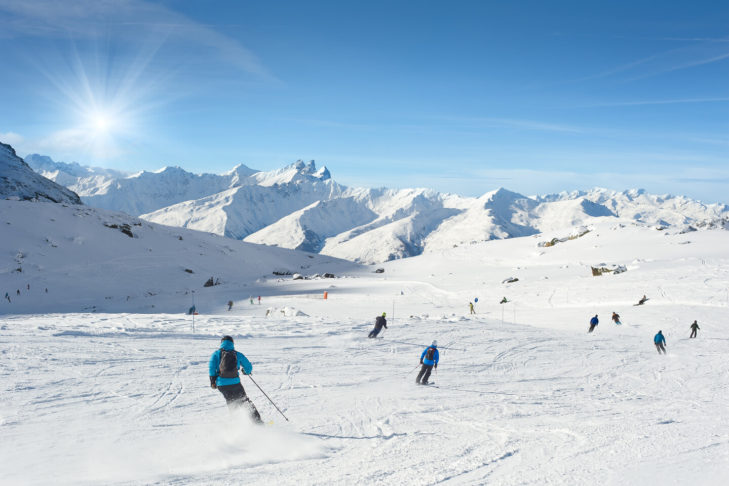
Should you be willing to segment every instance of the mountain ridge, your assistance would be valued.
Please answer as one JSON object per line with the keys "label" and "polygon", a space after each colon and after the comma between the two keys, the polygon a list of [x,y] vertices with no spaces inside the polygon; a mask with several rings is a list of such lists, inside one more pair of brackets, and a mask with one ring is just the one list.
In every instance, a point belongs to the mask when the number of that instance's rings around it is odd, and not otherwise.
{"label": "mountain ridge", "polygon": [[[73,187],[79,187],[82,200],[88,204],[135,214],[148,221],[213,233],[250,242],[316,252],[361,263],[373,264],[474,242],[528,236],[569,227],[584,226],[602,218],[612,218],[619,222],[664,228],[729,227],[729,207],[724,204],[706,204],[683,196],[651,195],[641,188],[618,191],[600,188],[534,196],[526,196],[502,187],[475,198],[442,193],[429,189],[348,188],[334,181],[327,167],[317,168],[315,161],[298,161],[265,173],[240,164],[224,174],[193,174],[173,165],[154,172],[143,171],[123,178],[106,178],[99,176],[78,179]],[[51,166],[43,159],[46,170]]]}

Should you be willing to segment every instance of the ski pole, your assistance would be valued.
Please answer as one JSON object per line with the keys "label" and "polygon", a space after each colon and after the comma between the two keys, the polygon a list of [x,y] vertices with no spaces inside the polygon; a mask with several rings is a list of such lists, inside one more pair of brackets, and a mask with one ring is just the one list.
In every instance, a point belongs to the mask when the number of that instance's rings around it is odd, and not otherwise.
{"label": "ski pole", "polygon": [[289,420],[278,407],[270,398],[261,388],[251,376],[249,373],[248,375],[247,375],[263,394],[273,405],[276,409],[286,420],[286,421],[290,421]]}

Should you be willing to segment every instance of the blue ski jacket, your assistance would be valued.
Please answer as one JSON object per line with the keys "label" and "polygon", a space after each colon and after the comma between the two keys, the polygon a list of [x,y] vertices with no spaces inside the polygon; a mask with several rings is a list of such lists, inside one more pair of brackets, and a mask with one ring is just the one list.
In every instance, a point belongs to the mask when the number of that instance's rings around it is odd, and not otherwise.
{"label": "blue ski jacket", "polygon": [[665,346],[665,337],[661,334],[663,333],[659,333],[654,336],[654,343],[657,344],[662,342]]}
{"label": "blue ski jacket", "polygon": [[[427,346],[421,355],[421,359],[425,365],[431,366],[438,363],[439,359],[439,352],[437,348],[437,346]],[[435,348],[435,350],[433,356],[433,360],[430,360],[426,358],[425,357],[429,348],[431,348],[431,347]]]}
{"label": "blue ski jacket", "polygon": [[[230,378],[223,378],[218,375],[219,370],[221,349],[224,349],[228,351],[234,350],[234,344],[230,341],[226,340],[221,343],[220,349],[216,350],[211,356],[209,362],[209,376],[217,376],[216,383],[217,386],[222,386],[240,383],[240,377]],[[246,357],[241,353],[236,351],[237,361],[237,369],[242,368],[244,374],[251,374],[252,370],[252,365]]]}
{"label": "blue ski jacket", "polygon": [[591,317],[590,324],[593,325],[598,325],[599,321],[597,317],[593,317],[592,319]]}

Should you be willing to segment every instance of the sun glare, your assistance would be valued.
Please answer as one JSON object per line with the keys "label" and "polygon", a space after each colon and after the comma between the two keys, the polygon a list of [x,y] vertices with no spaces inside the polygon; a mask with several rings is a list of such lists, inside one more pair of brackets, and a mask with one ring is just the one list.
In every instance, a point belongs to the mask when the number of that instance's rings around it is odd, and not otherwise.
{"label": "sun glare", "polygon": [[97,114],[92,117],[92,125],[95,131],[102,133],[107,133],[110,129],[112,124],[110,119],[107,115],[103,114]]}

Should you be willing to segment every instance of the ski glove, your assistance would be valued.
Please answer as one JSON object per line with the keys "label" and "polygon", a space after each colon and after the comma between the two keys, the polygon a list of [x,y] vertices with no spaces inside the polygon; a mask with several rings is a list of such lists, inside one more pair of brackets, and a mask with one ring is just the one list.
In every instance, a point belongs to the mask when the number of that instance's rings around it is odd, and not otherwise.
{"label": "ski glove", "polygon": [[435,366],[433,367],[437,369],[438,364],[436,362],[434,365]]}
{"label": "ski glove", "polygon": [[420,364],[423,364],[423,360],[421,357],[420,362]]}
{"label": "ski glove", "polygon": [[211,388],[216,389],[217,389],[217,386],[216,381],[217,377],[215,376],[210,376],[210,384]]}

